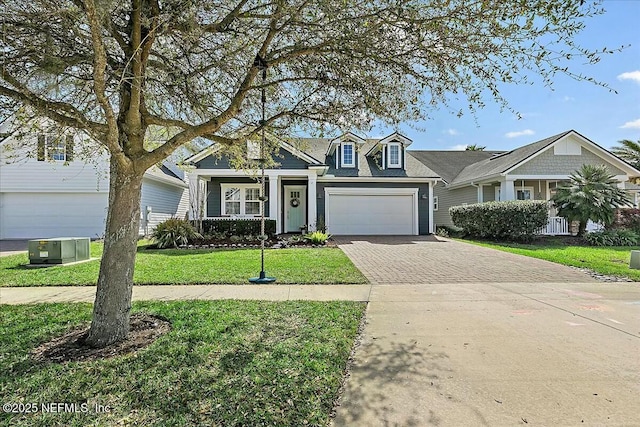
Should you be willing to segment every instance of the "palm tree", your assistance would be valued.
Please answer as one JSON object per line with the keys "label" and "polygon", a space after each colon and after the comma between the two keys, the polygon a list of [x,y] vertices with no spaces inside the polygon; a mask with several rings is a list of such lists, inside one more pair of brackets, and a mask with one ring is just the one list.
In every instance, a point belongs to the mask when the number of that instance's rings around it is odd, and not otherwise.
{"label": "palm tree", "polygon": [[578,170],[572,173],[568,183],[559,187],[556,194],[552,197],[552,201],[558,211],[558,215],[563,217],[570,221],[579,221],[579,227],[578,235],[582,236],[586,231],[586,225],[589,220],[607,225],[611,224],[614,218],[615,209],[621,206],[630,206],[631,202],[628,193],[618,187],[618,182],[604,165],[589,165],[585,164]]}
{"label": "palm tree", "polygon": [[617,142],[621,145],[619,146],[612,147],[611,152],[629,163],[635,167],[640,169],[640,139],[636,142],[626,139]]}
{"label": "palm tree", "polygon": [[482,151],[487,147],[483,146],[480,146],[476,144],[466,145],[465,151]]}

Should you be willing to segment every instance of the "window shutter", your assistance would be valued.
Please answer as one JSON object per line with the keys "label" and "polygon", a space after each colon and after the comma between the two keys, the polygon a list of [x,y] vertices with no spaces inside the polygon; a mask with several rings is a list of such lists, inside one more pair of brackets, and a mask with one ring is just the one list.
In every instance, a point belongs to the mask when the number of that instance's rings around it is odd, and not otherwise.
{"label": "window shutter", "polygon": [[44,134],[39,134],[38,136],[37,151],[37,161],[44,161],[45,159],[45,144],[46,138]]}
{"label": "window shutter", "polygon": [[73,135],[66,135],[66,142],[65,153],[66,157],[65,158],[67,162],[69,162],[73,161],[74,153],[74,142]]}

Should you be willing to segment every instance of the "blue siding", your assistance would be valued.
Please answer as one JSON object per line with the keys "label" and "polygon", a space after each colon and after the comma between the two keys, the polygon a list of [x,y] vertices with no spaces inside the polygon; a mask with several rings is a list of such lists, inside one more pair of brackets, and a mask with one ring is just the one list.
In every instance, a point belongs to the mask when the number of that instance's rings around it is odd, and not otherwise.
{"label": "blue siding", "polygon": [[[280,165],[279,169],[307,169],[308,163],[302,160],[283,149],[282,149],[272,155],[275,162],[279,163]],[[235,169],[231,166],[229,156],[225,155],[221,155],[219,158],[215,155],[210,155],[196,163],[196,169]]]}
{"label": "blue siding", "polygon": [[[429,192],[429,183],[380,183],[376,182],[368,183],[358,183],[338,182],[334,183],[322,182],[317,183],[317,192],[322,198],[317,199],[317,217],[326,220],[325,209],[325,198],[324,189],[328,187],[373,188],[418,188],[418,216],[419,234],[424,235],[429,234],[429,200],[428,196]],[[428,195],[423,200],[423,194]]]}
{"label": "blue siding", "polygon": [[[239,177],[237,178],[212,178],[207,184],[207,188],[208,196],[206,206],[206,215],[210,217],[216,217],[221,215],[221,207],[222,197],[220,184],[225,183],[248,184],[254,184],[257,182],[250,178],[245,178]],[[269,180],[267,179],[265,187],[265,195],[269,198]],[[265,204],[265,216],[269,216],[269,204],[267,200]]]}

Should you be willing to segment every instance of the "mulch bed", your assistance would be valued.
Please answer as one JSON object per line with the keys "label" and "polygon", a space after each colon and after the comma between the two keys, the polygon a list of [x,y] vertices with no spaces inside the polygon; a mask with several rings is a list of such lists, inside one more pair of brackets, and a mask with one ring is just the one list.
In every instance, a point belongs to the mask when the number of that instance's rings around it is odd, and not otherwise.
{"label": "mulch bed", "polygon": [[36,361],[59,363],[100,360],[133,353],[148,346],[160,337],[171,330],[170,322],[166,319],[146,314],[132,314],[130,321],[130,333],[124,341],[102,348],[93,348],[83,344],[89,332],[89,326],[78,327],[71,330],[63,335],[41,345],[32,351],[32,356]]}

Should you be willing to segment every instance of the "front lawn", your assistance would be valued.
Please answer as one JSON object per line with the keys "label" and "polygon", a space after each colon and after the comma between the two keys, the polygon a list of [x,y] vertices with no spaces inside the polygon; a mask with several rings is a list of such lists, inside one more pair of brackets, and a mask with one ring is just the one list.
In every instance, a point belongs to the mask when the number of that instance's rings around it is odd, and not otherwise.
{"label": "front lawn", "polygon": [[[37,413],[25,414],[0,413],[1,426],[208,426],[275,425],[282,426],[327,425],[365,307],[363,303],[345,302],[181,301],[134,303],[133,311],[163,316],[171,322],[173,329],[148,347],[131,354],[108,359],[60,364],[37,362],[29,354],[35,347],[77,325],[88,324],[91,313],[91,304],[76,303],[0,306],[0,393],[2,403],[23,403],[39,409]],[[41,413],[42,406],[53,402],[80,406],[87,403],[87,412]],[[95,404],[110,408],[109,412],[95,413]]]}
{"label": "front lawn", "polygon": [[[247,278],[257,276],[260,270],[260,251],[255,249],[221,250],[151,250],[140,247],[136,259],[134,283],[139,285],[152,284],[247,284]],[[362,274],[339,248],[291,248],[265,250],[265,262],[267,274],[277,278],[277,283],[290,284],[344,284],[367,283],[366,279]],[[68,266],[59,266],[37,269],[28,269],[23,266],[28,263],[28,256],[23,254],[0,258],[0,286],[96,285],[99,268],[99,260]],[[102,243],[92,243],[91,257],[101,257]]]}
{"label": "front lawn", "polygon": [[564,244],[561,239],[548,239],[548,244],[529,244],[498,242],[490,242],[475,240],[459,239],[461,241],[504,251],[546,260],[565,265],[586,268],[601,274],[630,278],[635,281],[640,281],[640,270],[633,270],[629,268],[631,250],[640,250],[640,247],[607,247],[573,246]]}

